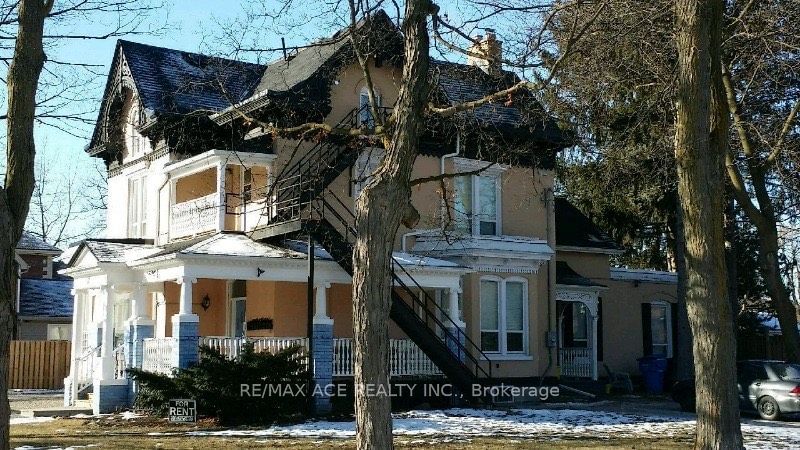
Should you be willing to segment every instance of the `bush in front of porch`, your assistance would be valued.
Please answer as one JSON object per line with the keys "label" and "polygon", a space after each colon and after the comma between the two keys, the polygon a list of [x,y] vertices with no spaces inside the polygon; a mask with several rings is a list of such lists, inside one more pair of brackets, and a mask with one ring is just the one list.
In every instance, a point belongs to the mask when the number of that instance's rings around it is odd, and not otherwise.
{"label": "bush in front of porch", "polygon": [[197,416],[216,417],[221,424],[264,424],[302,419],[307,412],[308,400],[309,373],[307,369],[307,358],[302,348],[294,347],[275,353],[255,352],[252,343],[246,343],[238,357],[230,361],[216,350],[203,346],[199,349],[201,356],[198,364],[186,369],[175,369],[170,376],[133,369],[128,370],[134,380],[140,384],[134,406],[138,409],[146,410],[159,415],[167,415],[169,399],[189,398],[197,400]]}

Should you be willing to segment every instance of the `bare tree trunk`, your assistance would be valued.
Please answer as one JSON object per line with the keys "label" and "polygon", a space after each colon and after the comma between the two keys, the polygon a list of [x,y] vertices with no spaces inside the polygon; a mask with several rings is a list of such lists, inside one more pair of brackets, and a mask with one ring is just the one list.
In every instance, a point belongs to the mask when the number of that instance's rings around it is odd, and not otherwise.
{"label": "bare tree trunk", "polygon": [[683,220],[680,202],[679,200],[676,213],[674,234],[675,238],[675,265],[678,278],[677,283],[678,333],[678,341],[676,359],[676,380],[684,380],[694,378],[694,370],[691,328],[689,323],[686,300],[687,290],[687,284],[686,249]]}
{"label": "bare tree trunk", "polygon": [[8,101],[7,124],[7,169],[4,185],[0,190],[0,448],[9,449],[9,425],[10,411],[7,394],[7,375],[10,340],[13,335],[16,321],[15,300],[17,277],[14,261],[14,254],[24,226],[34,185],[34,168],[35,150],[33,129],[35,109],[35,99],[39,80],[45,57],[43,46],[43,23],[52,6],[52,0],[22,0],[18,7],[19,25],[13,58],[7,77]]}
{"label": "bare tree trunk", "polygon": [[725,214],[725,231],[726,263],[728,278],[728,296],[731,307],[731,319],[734,325],[734,338],[736,338],[738,327],[737,322],[739,306],[738,289],[737,285],[738,275],[736,250],[737,232],[736,216],[734,200],[731,198],[726,199]]}
{"label": "bare tree trunk", "polygon": [[427,17],[435,11],[435,6],[428,0],[409,0],[405,7],[405,19],[402,29],[404,40],[404,64],[401,84],[394,112],[396,120],[390,139],[385,141],[386,152],[383,162],[356,202],[356,221],[357,237],[353,255],[354,273],[353,277],[355,364],[356,449],[389,449],[393,447],[389,389],[388,327],[392,282],[391,275],[392,253],[395,237],[401,222],[412,228],[418,220],[418,214],[411,204],[410,178],[413,165],[418,152],[418,136],[421,128],[424,109],[428,94],[429,38],[427,28]]}
{"label": "bare tree trunk", "polygon": [[676,41],[678,53],[678,74],[675,149],[679,181],[678,186],[684,221],[687,269],[687,309],[693,333],[697,400],[697,424],[695,449],[743,449],[743,444],[740,425],[735,370],[735,348],[733,344],[731,314],[726,280],[723,222],[723,153],[721,147],[727,144],[723,118],[715,116],[712,124],[712,88],[717,77],[721,81],[719,50],[723,4],[721,0],[676,0]]}

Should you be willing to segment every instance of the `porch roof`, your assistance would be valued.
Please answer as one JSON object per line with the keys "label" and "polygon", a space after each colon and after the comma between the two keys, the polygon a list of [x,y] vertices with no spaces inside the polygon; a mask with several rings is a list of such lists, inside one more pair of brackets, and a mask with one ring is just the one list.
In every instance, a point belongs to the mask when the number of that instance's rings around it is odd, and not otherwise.
{"label": "porch roof", "polygon": [[590,279],[579,274],[575,271],[564,261],[556,261],[556,281],[558,285],[573,286],[598,287],[607,287],[607,286],[594,282]]}

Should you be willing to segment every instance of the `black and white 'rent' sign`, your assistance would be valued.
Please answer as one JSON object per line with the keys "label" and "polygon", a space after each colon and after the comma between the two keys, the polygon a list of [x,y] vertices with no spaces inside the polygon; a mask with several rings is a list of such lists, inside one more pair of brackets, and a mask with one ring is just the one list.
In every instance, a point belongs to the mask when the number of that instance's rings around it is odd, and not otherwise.
{"label": "black and white 'rent' sign", "polygon": [[196,401],[193,399],[171,399],[169,402],[169,421],[175,423],[196,423]]}

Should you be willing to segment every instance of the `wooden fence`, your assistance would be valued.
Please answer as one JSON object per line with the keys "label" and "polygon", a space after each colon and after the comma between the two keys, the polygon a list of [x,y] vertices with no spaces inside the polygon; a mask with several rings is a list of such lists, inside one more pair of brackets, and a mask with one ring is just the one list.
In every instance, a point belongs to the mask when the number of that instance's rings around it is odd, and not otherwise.
{"label": "wooden fence", "polygon": [[8,384],[9,389],[60,389],[64,387],[63,379],[69,375],[71,345],[70,341],[11,341],[9,357]]}

